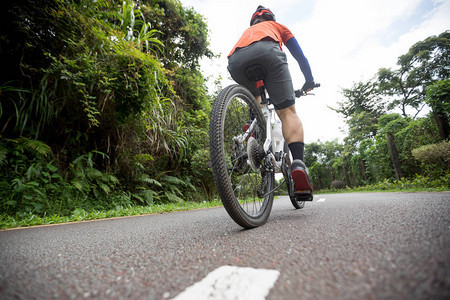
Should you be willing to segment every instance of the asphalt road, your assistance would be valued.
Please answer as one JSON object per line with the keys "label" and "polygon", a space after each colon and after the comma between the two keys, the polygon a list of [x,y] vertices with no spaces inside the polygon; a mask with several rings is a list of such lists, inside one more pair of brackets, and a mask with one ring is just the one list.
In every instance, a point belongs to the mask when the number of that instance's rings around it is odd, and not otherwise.
{"label": "asphalt road", "polygon": [[171,299],[221,266],[236,266],[279,271],[279,276],[266,299],[450,299],[450,193],[358,193],[348,194],[320,195],[300,210],[294,210],[286,196],[275,200],[273,211],[266,225],[252,230],[243,230],[231,220],[223,208],[219,208],[68,224],[14,230],[0,231],[0,299]]}

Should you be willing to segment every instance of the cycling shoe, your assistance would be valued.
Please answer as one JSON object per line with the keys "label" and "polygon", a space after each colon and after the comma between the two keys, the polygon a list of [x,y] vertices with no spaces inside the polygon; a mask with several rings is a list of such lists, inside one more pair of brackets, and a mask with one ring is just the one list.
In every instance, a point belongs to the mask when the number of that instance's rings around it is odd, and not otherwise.
{"label": "cycling shoe", "polygon": [[313,189],[310,183],[310,182],[306,166],[305,165],[301,160],[297,159],[295,160],[294,160],[291,166],[291,175],[294,182],[294,194],[300,194],[305,193],[309,195],[313,194]]}

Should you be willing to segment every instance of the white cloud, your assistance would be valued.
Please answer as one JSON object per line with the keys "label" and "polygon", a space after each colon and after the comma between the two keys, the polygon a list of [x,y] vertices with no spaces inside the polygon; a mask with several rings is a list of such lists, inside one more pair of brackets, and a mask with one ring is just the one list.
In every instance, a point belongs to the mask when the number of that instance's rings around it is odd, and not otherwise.
{"label": "white cloud", "polygon": [[[315,92],[316,96],[306,97],[297,101],[297,110],[304,125],[306,142],[331,140],[335,138],[344,138],[339,128],[345,127],[343,120],[326,106],[335,106],[337,101],[342,101],[341,88],[350,88],[353,82],[370,79],[380,67],[394,67],[398,57],[406,52],[415,43],[432,35],[437,35],[450,28],[450,0],[315,0],[312,5],[311,0],[255,1],[230,0],[226,1],[208,0],[182,0],[183,5],[192,7],[206,18],[210,32],[211,49],[217,54],[221,54],[220,58],[213,61],[205,60],[202,66],[205,75],[216,76],[221,73],[224,78],[228,78],[226,56],[242,33],[248,27],[251,15],[259,4],[269,7],[277,17],[277,21],[289,27],[298,40],[310,63],[316,81],[321,83],[322,87]],[[288,59],[295,87],[301,87],[304,80],[295,60],[288,55]],[[225,86],[232,81],[224,81]]]}

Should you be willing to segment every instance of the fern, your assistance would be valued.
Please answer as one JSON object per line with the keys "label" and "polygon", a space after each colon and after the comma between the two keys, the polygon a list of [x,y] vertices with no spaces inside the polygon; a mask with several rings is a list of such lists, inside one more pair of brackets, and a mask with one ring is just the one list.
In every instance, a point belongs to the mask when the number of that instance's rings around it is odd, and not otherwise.
{"label": "fern", "polygon": [[108,183],[112,184],[116,184],[120,182],[119,181],[117,177],[112,174],[106,173],[107,174],[103,174],[103,180]]}
{"label": "fern", "polygon": [[79,178],[71,180],[71,184],[78,190],[81,192],[88,190],[89,185],[87,181]]}
{"label": "fern", "polygon": [[106,184],[102,183],[100,183],[98,184],[101,189],[107,194],[109,194],[111,192],[111,188]]}
{"label": "fern", "polygon": [[89,168],[85,171],[87,176],[90,179],[101,179],[103,177],[103,173],[100,171],[94,168]]}
{"label": "fern", "polygon": [[24,146],[24,148],[34,151],[41,155],[46,156],[52,153],[51,147],[42,141],[29,139],[29,138],[22,137],[20,138],[19,138],[18,142]]}
{"label": "fern", "polygon": [[145,183],[153,185],[158,187],[162,187],[162,184],[158,181],[155,179],[150,178],[149,175],[145,174],[143,174],[136,180],[141,183]]}
{"label": "fern", "polygon": [[194,189],[195,190],[196,188],[188,181],[183,180],[176,177],[170,176],[168,175],[164,177],[164,181],[169,184],[174,185],[182,186],[182,187]]}
{"label": "fern", "polygon": [[158,195],[155,191],[147,189],[134,194],[133,192],[132,197],[133,197],[143,204],[151,205],[155,202],[154,201],[155,196],[159,196]]}
{"label": "fern", "polygon": [[175,194],[171,192],[167,191],[164,193],[168,200],[171,202],[181,203],[185,201],[184,200],[180,198]]}
{"label": "fern", "polygon": [[176,184],[185,186],[186,184],[186,182],[176,177],[171,176],[167,175],[165,176],[164,176],[163,180],[167,183],[172,184]]}
{"label": "fern", "polygon": [[182,196],[182,192],[180,191],[178,187],[174,186],[169,186],[169,188],[171,192],[175,192],[175,194],[177,194],[181,196]]}

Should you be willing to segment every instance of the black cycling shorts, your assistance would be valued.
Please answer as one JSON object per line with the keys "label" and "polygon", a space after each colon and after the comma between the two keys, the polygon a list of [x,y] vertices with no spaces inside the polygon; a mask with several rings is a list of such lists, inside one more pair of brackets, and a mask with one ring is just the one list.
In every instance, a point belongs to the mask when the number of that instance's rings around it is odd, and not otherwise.
{"label": "black cycling shorts", "polygon": [[295,104],[295,98],[293,86],[287,62],[286,55],[280,48],[278,43],[271,41],[258,41],[246,47],[237,49],[229,58],[228,64],[228,68],[233,80],[249,89],[255,96],[259,95],[259,91],[255,86],[255,82],[248,79],[244,71],[249,65],[260,64],[265,66],[267,72],[265,80],[265,86],[270,98],[270,101],[274,106],[276,110],[284,109]]}

